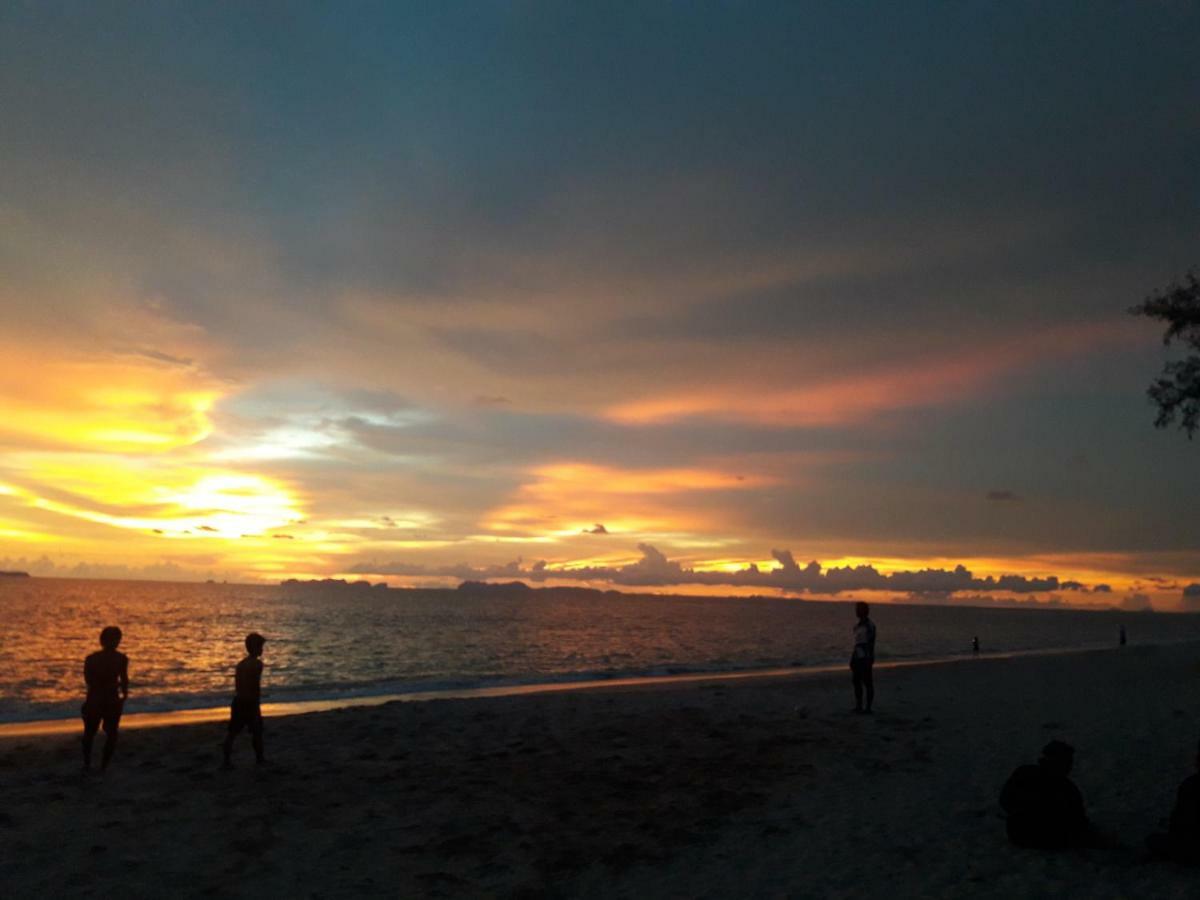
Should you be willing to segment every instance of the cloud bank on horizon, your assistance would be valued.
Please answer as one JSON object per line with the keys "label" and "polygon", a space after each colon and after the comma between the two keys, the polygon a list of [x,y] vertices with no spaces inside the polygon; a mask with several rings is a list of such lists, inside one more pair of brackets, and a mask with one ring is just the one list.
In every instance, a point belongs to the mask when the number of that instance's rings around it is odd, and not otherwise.
{"label": "cloud bank on horizon", "polygon": [[[1123,310],[1200,259],[1194,48],[1200,10],[1187,4],[951,9],[936,3],[874,8],[602,6],[359,5],[351,12],[309,6],[232,8],[165,4],[87,10],[28,4],[0,18],[0,99],[12,139],[0,147],[0,557],[49,561],[61,571],[262,579],[349,573],[373,559],[430,571],[502,569],[514,555],[610,580],[676,576],[715,589],[724,577],[800,590],[908,576],[986,594],[1004,578],[1110,585],[1178,605],[1194,599],[1147,579],[1200,580],[1195,447],[1155,429],[1142,390],[1162,364],[1157,332]],[[818,573],[760,557],[773,545],[829,561]],[[637,544],[663,549],[666,570],[620,554]]]}
{"label": "cloud bank on horizon", "polygon": [[351,568],[352,573],[426,578],[446,577],[464,580],[526,579],[539,583],[550,579],[586,582],[603,582],[632,587],[665,587],[691,585],[752,588],[801,594],[835,595],[855,591],[898,591],[913,594],[953,594],[969,592],[1024,594],[1064,591],[1111,593],[1111,586],[1102,583],[1089,587],[1077,581],[1061,581],[1057,576],[1039,577],[1009,575],[977,577],[961,563],[952,570],[928,569],[882,573],[870,565],[824,568],[816,560],[800,567],[789,550],[770,551],[778,566],[763,570],[754,564],[732,571],[696,570],[671,559],[650,544],[638,544],[641,559],[623,566],[551,567],[541,559],[524,568],[520,559],[503,565],[476,567],[465,564],[437,567],[400,563],[359,563]]}

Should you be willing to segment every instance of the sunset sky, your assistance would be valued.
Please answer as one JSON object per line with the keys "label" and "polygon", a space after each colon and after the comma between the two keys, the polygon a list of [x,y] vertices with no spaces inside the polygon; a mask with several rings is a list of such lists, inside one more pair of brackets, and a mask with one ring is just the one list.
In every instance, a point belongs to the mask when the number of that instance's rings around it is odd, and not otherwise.
{"label": "sunset sky", "polygon": [[490,576],[632,589],[890,596],[974,602],[1011,598],[1200,609],[1200,442],[1155,427],[1145,388],[1168,358],[1159,326],[1125,309],[1200,263],[1200,5],[1182,2],[893,4],[646,3],[6,4],[0,21],[0,567],[63,575],[261,581],[330,576],[427,585]]}

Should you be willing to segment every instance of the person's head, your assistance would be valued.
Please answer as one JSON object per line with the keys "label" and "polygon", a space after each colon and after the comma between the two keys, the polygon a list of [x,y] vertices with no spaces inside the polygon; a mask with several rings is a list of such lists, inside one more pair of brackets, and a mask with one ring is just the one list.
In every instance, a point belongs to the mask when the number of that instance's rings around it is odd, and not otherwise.
{"label": "person's head", "polygon": [[247,652],[254,657],[258,657],[262,655],[263,650],[266,640],[262,635],[252,631],[245,639],[245,644]]}
{"label": "person's head", "polygon": [[121,629],[115,626],[107,626],[100,632],[99,641],[102,647],[111,650],[115,650],[119,645],[123,636]]}
{"label": "person's head", "polygon": [[1052,772],[1065,776],[1070,772],[1073,764],[1074,748],[1070,745],[1058,740],[1053,740],[1043,747],[1039,764]]}
{"label": "person's head", "polygon": [[859,619],[864,619],[868,617],[869,613],[869,606],[866,602],[858,601],[855,606],[856,614]]}

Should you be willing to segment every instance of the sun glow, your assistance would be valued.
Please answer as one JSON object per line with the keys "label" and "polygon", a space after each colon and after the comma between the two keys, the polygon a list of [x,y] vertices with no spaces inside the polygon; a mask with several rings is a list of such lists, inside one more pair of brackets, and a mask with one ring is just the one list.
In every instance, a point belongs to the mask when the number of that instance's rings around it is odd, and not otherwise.
{"label": "sun glow", "polygon": [[84,455],[46,459],[39,455],[25,462],[22,473],[30,487],[7,486],[5,492],[31,508],[108,526],[153,532],[167,536],[184,536],[238,538],[245,534],[260,534],[303,518],[297,500],[284,484],[259,475],[208,472],[189,467],[172,467],[156,462]]}
{"label": "sun glow", "polygon": [[[233,537],[244,533],[259,534],[302,518],[294,500],[283,486],[259,475],[220,474],[203,477],[180,492],[163,491],[163,500],[183,510],[195,510],[197,515],[189,521],[195,529],[202,529],[226,537]],[[175,524],[190,524],[188,519],[181,519]]]}

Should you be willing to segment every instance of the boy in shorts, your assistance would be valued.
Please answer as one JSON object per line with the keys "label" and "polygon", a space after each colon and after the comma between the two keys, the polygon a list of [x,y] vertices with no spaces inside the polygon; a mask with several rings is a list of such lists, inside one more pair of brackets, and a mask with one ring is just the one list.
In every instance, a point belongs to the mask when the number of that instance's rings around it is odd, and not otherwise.
{"label": "boy in shorts", "polygon": [[100,633],[101,650],[91,654],[85,659],[84,674],[88,694],[81,710],[84,725],[83,744],[84,772],[91,770],[91,757],[94,738],[102,724],[105,734],[105,742],[102,753],[101,770],[106,770],[114,752],[118,737],[119,723],[129,688],[128,671],[128,657],[117,650],[122,638],[121,629],[115,626],[107,626]]}
{"label": "boy in shorts", "polygon": [[231,753],[234,739],[244,728],[249,727],[257,763],[264,763],[263,740],[263,726],[261,708],[261,680],[263,669],[262,654],[266,638],[256,632],[248,635],[245,640],[247,656],[237,664],[235,672],[235,695],[231,704],[231,714],[227,735],[223,744],[224,764],[225,768],[232,768]]}

